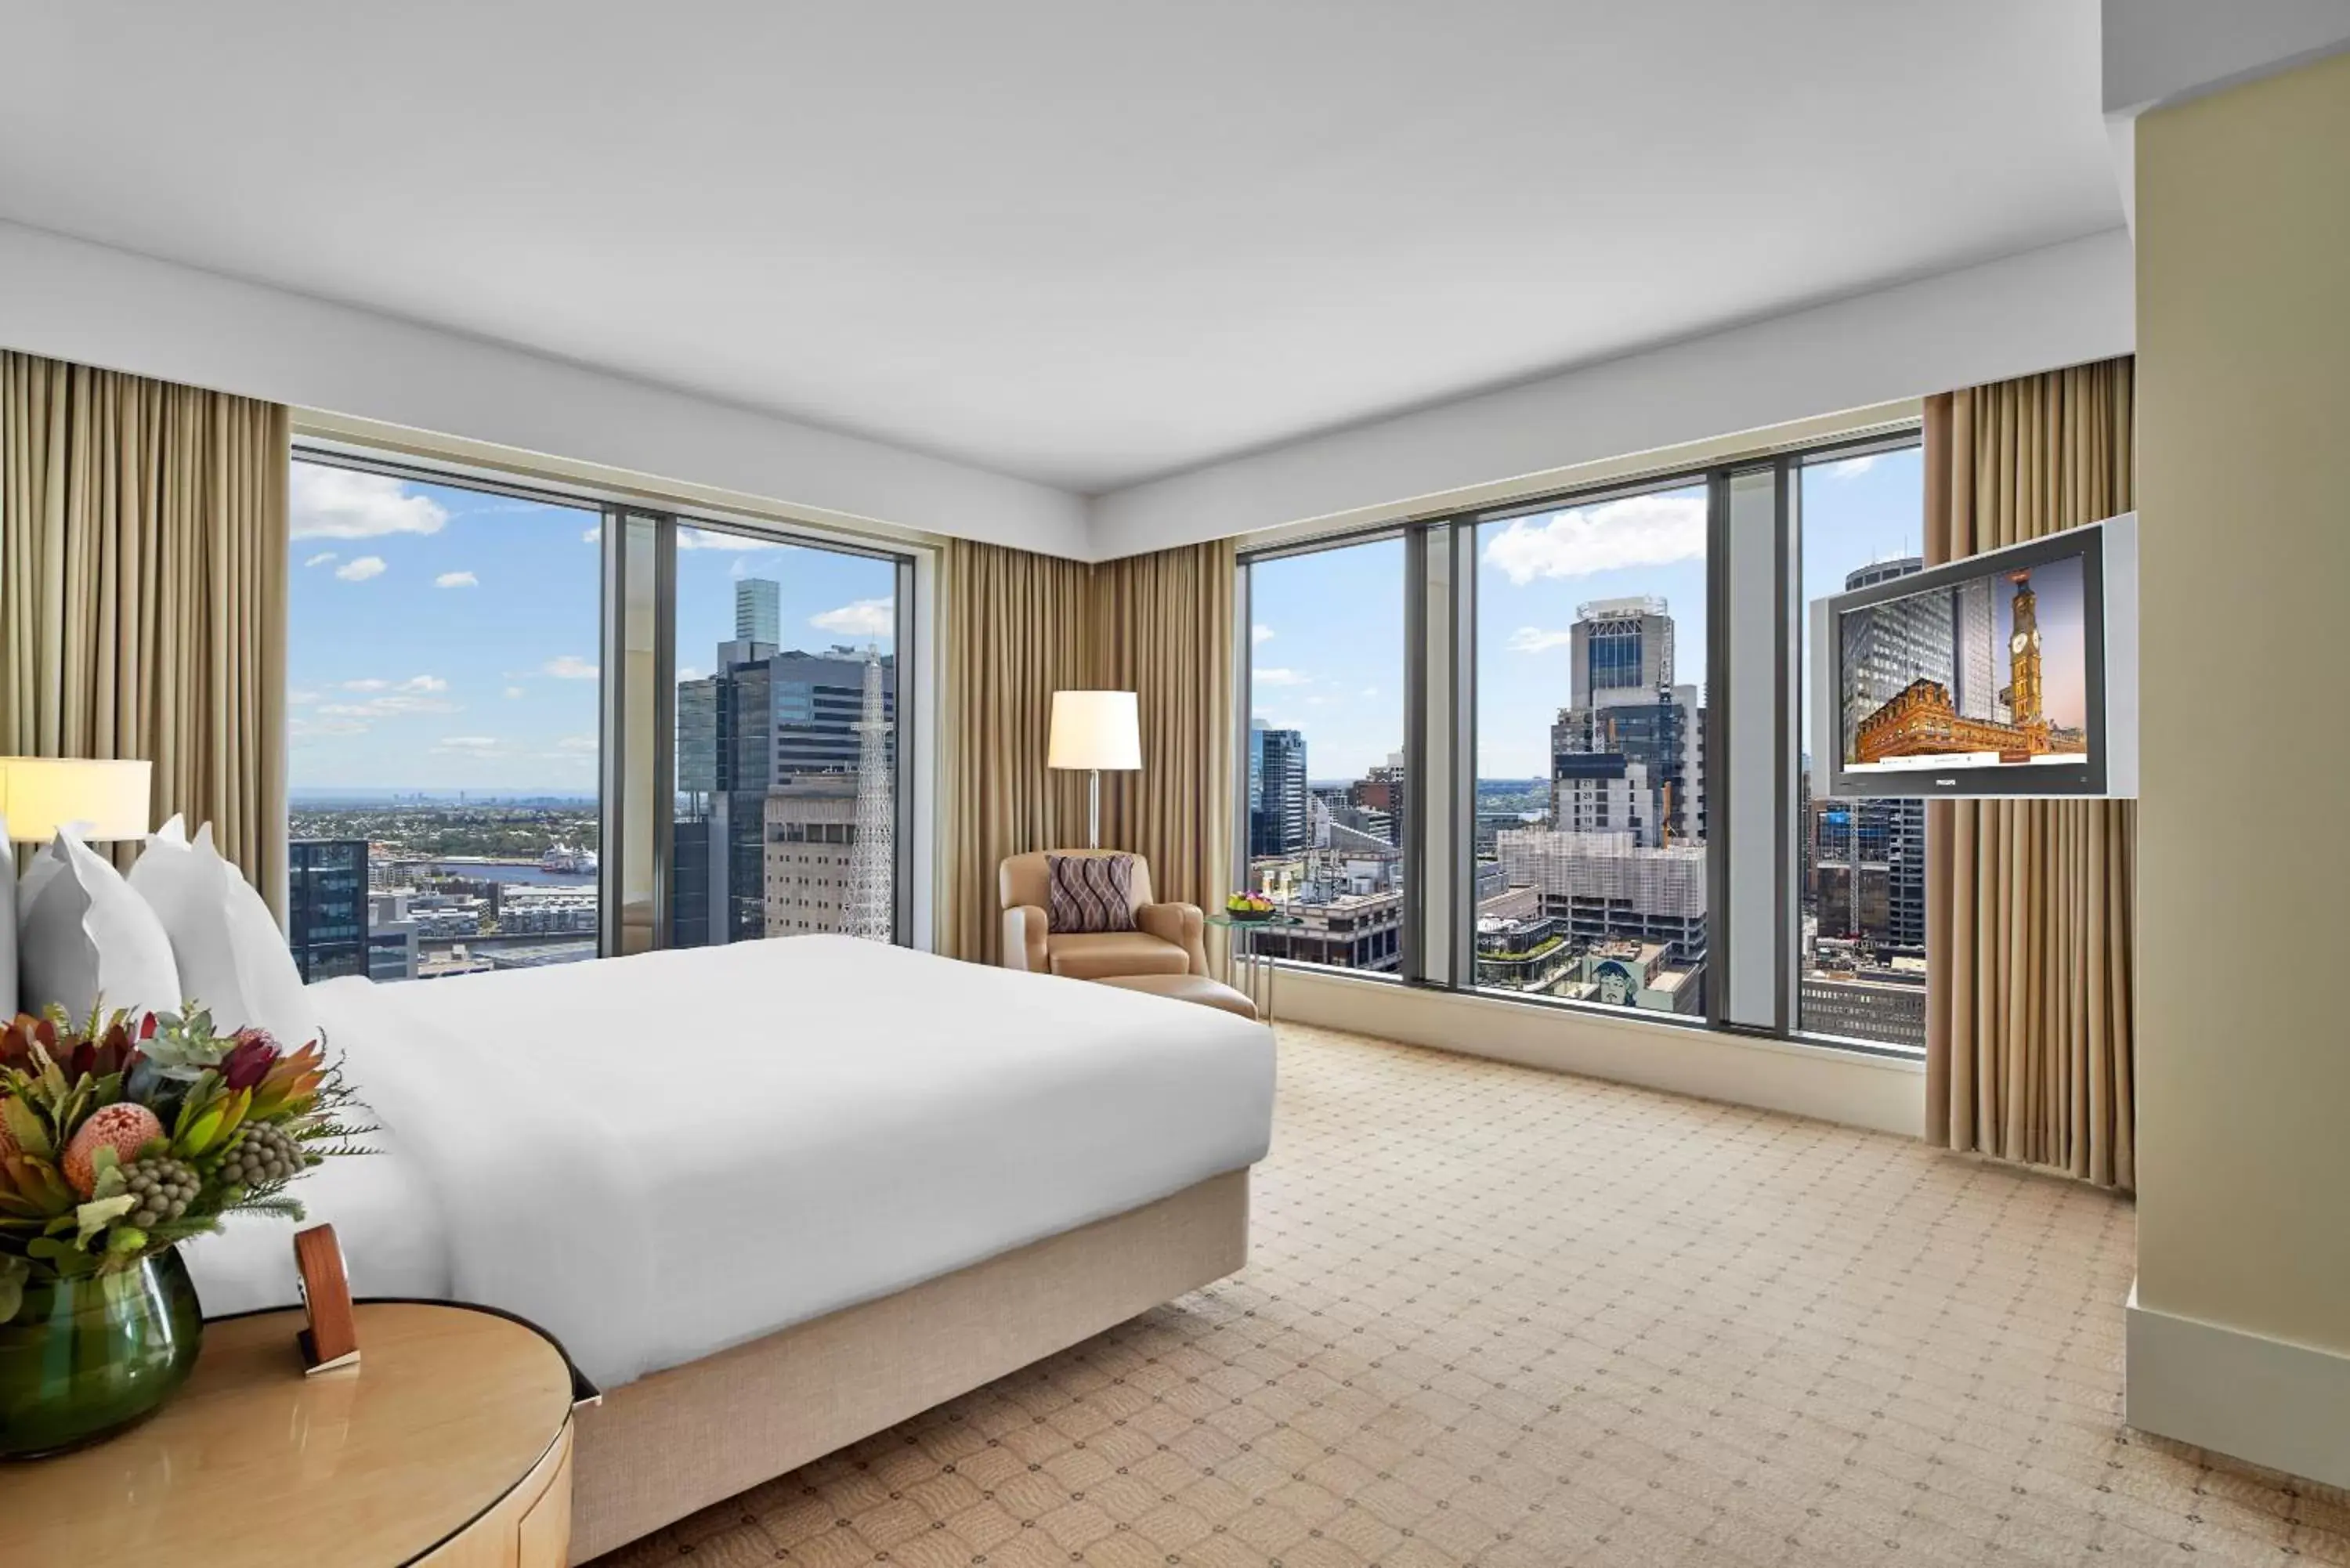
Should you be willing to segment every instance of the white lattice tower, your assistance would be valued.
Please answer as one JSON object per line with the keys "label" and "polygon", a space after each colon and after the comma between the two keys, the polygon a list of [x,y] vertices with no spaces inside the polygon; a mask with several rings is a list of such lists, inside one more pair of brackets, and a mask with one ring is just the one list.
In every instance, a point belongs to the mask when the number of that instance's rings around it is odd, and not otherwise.
{"label": "white lattice tower", "polygon": [[868,647],[860,717],[855,727],[860,738],[856,816],[845,929],[849,936],[884,942],[893,941],[895,933],[893,897],[895,790],[888,742],[892,726],[885,716],[881,664],[877,649]]}

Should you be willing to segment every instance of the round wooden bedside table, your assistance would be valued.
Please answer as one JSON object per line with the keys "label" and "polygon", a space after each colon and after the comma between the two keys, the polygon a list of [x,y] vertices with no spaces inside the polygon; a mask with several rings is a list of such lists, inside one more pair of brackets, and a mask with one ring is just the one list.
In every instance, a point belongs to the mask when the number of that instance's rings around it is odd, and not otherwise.
{"label": "round wooden bedside table", "polygon": [[566,1357],[548,1337],[522,1322],[462,1304],[363,1303],[357,1307],[358,1365],[306,1377],[295,1337],[305,1318],[299,1311],[270,1312],[212,1321],[189,1384],[151,1420],[115,1438],[69,1455],[0,1465],[0,1563],[34,1568],[234,1563],[244,1568],[380,1568],[410,1563],[439,1568],[565,1568],[570,1540],[571,1411],[581,1388]]}

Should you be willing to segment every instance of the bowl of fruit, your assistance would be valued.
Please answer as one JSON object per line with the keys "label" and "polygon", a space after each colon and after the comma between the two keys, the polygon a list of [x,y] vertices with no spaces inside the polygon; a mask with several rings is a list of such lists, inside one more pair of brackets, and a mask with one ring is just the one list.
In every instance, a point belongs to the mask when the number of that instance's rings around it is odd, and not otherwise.
{"label": "bowl of fruit", "polygon": [[1225,913],[1232,920],[1247,922],[1269,919],[1276,911],[1273,901],[1260,893],[1235,893],[1228,896],[1224,905]]}

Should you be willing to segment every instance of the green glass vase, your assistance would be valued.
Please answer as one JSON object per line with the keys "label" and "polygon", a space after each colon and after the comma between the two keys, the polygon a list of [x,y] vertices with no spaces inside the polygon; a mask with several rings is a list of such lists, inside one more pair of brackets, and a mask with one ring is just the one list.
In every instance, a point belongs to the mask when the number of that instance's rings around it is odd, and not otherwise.
{"label": "green glass vase", "polygon": [[68,1280],[27,1281],[16,1315],[0,1325],[0,1458],[25,1459],[100,1441],[152,1413],[186,1380],[201,1347],[203,1319],[193,1283],[176,1249],[169,1249],[120,1272]]}

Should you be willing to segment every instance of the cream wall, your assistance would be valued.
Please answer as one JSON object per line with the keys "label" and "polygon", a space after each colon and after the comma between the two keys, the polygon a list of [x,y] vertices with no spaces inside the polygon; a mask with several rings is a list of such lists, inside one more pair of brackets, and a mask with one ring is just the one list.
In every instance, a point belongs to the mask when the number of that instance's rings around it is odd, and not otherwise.
{"label": "cream wall", "polygon": [[2130,1338],[2133,1423],[2338,1484],[2350,1483],[2350,1009],[2341,969],[2350,940],[2350,731],[2333,709],[2344,673],[2350,582],[2350,55],[2147,113],[2137,127],[2138,461],[2144,638],[2138,1082],[2140,1275]]}

